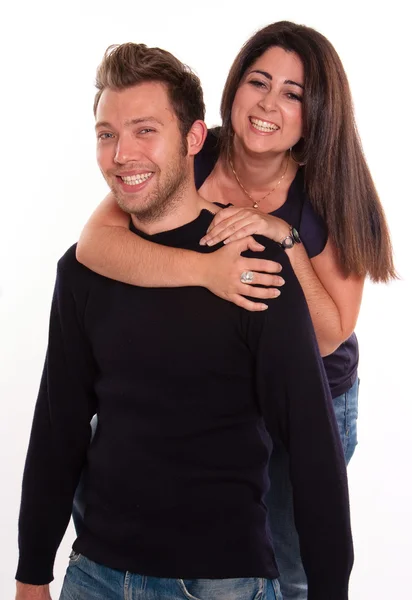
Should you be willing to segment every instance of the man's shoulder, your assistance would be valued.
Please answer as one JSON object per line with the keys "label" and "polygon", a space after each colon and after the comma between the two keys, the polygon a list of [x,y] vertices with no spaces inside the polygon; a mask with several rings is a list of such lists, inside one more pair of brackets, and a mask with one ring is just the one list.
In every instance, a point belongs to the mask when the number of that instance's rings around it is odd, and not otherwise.
{"label": "man's shoulder", "polygon": [[283,266],[286,265],[286,268],[291,268],[289,257],[280,244],[266,237],[259,235],[254,235],[255,240],[261,244],[265,248],[262,252],[248,251],[242,253],[244,256],[256,258],[260,259],[271,260],[275,261],[279,263]]}
{"label": "man's shoulder", "polygon": [[77,242],[68,249],[58,261],[57,270],[58,276],[62,277],[67,281],[79,286],[86,282],[91,282],[93,279],[101,277],[83,265],[77,260],[76,256]]}
{"label": "man's shoulder", "polygon": [[58,262],[58,273],[63,273],[70,277],[71,273],[76,275],[86,269],[82,264],[77,261],[76,255],[77,243],[75,243],[65,252]]}
{"label": "man's shoulder", "polygon": [[64,270],[69,270],[75,267],[77,262],[76,255],[77,243],[75,243],[65,252],[58,262],[58,268]]}
{"label": "man's shoulder", "polygon": [[247,251],[241,254],[244,256],[252,258],[270,260],[278,263],[281,267],[279,274],[284,280],[285,284],[279,289],[281,293],[279,297],[271,299],[267,302],[268,306],[280,314],[284,307],[288,314],[292,314],[297,310],[307,312],[307,305],[303,290],[292,266],[287,252],[276,242],[263,236],[255,235],[254,238],[266,248],[262,252]]}

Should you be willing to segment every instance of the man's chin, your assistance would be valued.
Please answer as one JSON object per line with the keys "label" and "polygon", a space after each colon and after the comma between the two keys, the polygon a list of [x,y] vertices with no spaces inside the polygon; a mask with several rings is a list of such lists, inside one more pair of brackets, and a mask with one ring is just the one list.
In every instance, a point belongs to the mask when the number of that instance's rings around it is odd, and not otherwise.
{"label": "man's chin", "polygon": [[164,213],[165,209],[163,203],[159,203],[150,198],[139,198],[129,195],[125,198],[122,194],[115,195],[118,205],[124,212],[143,222],[151,222],[159,218]]}
{"label": "man's chin", "polygon": [[145,203],[143,199],[137,194],[125,194],[120,191],[116,189],[112,189],[112,192],[116,200],[119,207],[125,212],[129,214],[134,214],[142,208]]}

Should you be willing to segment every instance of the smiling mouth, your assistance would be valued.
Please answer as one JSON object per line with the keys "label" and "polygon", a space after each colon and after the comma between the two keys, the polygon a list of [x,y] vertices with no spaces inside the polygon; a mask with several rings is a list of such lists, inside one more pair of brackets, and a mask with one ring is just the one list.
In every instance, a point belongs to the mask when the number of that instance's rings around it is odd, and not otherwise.
{"label": "smiling mouth", "polygon": [[250,116],[249,120],[253,127],[262,132],[272,132],[276,131],[280,129],[280,127],[279,127],[273,123],[255,118],[251,117]]}
{"label": "smiling mouth", "polygon": [[138,174],[130,176],[118,176],[126,185],[135,186],[140,184],[146,181],[152,177],[154,173],[152,172],[148,172],[150,173]]}

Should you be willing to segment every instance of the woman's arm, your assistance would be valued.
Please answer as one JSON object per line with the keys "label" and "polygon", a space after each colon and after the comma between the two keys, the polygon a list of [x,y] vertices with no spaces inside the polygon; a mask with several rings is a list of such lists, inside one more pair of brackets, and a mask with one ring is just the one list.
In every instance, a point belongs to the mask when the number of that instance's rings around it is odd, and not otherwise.
{"label": "woman's arm", "polygon": [[[216,295],[251,311],[266,310],[267,304],[248,300],[244,295],[258,299],[264,299],[278,296],[280,292],[274,287],[283,285],[283,281],[277,274],[281,268],[278,263],[266,260],[243,258],[240,253],[248,249],[260,251],[264,248],[251,237],[245,238],[236,243],[207,254],[167,247],[145,240],[129,230],[130,217],[119,208],[113,196],[109,194],[97,208],[82,231],[76,253],[77,260],[94,271],[104,276],[131,284],[146,287],[165,287],[198,286],[205,287]],[[268,287],[254,288],[240,282],[240,274],[247,270],[256,271],[254,282]]]}
{"label": "woman's arm", "polygon": [[333,245],[329,240],[323,251],[315,257],[310,260],[302,244],[295,245],[292,249],[286,251],[303,290],[306,298],[322,356],[327,356],[336,350],[353,332],[356,324],[361,304],[364,282],[364,278],[353,275],[345,277],[339,265]]}
{"label": "woman's arm", "polygon": [[[351,275],[347,278],[343,274],[332,243],[328,241],[323,251],[313,259],[309,259],[303,244],[295,244],[292,249],[286,250],[293,268],[305,294],[317,337],[319,348],[322,356],[327,356],[339,347],[353,332],[359,312],[362,297],[364,278]],[[216,215],[206,236],[202,239],[202,243],[213,245],[223,240],[230,245],[245,236],[260,234],[279,242],[289,234],[290,228],[286,222],[278,218],[250,208],[242,209],[231,208]]]}

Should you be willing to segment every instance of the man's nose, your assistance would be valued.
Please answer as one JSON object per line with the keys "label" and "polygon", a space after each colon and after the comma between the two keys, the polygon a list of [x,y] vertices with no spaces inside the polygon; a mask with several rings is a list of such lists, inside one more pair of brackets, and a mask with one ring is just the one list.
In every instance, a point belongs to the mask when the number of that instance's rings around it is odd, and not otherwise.
{"label": "man's nose", "polygon": [[142,154],[135,140],[134,140],[129,136],[122,136],[118,139],[114,161],[119,164],[125,164],[129,162],[138,160],[141,158]]}

